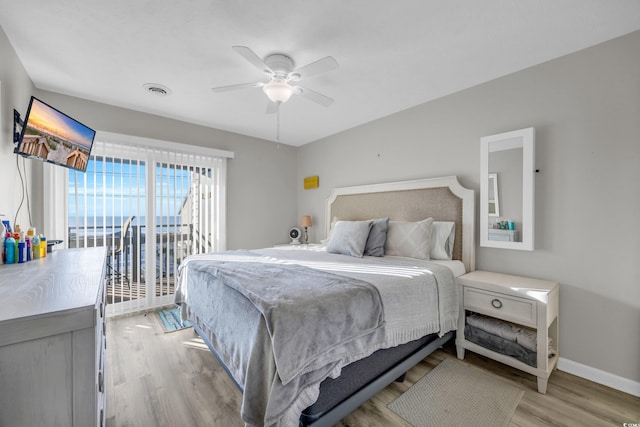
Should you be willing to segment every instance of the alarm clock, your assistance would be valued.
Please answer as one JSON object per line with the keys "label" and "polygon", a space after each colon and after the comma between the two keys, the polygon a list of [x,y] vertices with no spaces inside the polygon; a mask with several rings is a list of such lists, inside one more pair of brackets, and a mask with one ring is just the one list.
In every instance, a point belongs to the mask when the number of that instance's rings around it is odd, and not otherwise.
{"label": "alarm clock", "polygon": [[301,235],[301,231],[300,229],[296,227],[292,227],[289,231],[289,237],[291,240],[290,244],[300,244],[299,240]]}

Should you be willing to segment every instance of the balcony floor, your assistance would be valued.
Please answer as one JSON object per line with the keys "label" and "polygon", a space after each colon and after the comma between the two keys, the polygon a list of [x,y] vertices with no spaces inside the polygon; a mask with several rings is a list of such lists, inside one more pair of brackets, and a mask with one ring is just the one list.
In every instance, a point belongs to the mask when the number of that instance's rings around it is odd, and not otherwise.
{"label": "balcony floor", "polygon": [[[146,298],[148,285],[143,282],[136,282],[132,281],[128,284],[119,282],[115,282],[109,281],[107,285],[107,304],[111,304],[121,302]],[[170,295],[175,294],[175,280],[173,276],[170,277],[156,280],[156,288],[155,297]]]}

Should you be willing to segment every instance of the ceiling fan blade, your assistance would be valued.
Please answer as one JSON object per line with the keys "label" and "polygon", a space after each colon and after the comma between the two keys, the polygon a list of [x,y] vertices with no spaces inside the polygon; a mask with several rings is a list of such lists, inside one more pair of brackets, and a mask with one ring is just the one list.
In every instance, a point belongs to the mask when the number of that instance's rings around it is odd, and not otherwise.
{"label": "ceiling fan blade", "polygon": [[338,68],[339,66],[336,60],[330,56],[326,57],[313,62],[293,71],[292,74],[296,74],[303,78],[309,77],[315,75],[333,70]]}
{"label": "ceiling fan blade", "polygon": [[321,105],[325,107],[329,107],[335,100],[331,98],[310,89],[305,88],[298,86],[295,87],[301,95],[305,98],[311,101]]}
{"label": "ceiling fan blade", "polygon": [[212,91],[217,93],[236,90],[253,87],[261,87],[265,84],[262,82],[254,82],[252,83],[247,83],[224,86],[212,88]]}
{"label": "ceiling fan blade", "polygon": [[266,110],[266,114],[274,114],[278,112],[279,107],[279,103],[273,103],[275,102],[268,101],[268,104]]}
{"label": "ceiling fan blade", "polygon": [[264,72],[273,74],[270,68],[266,65],[262,59],[249,48],[245,46],[233,46],[232,49],[243,57],[249,62],[255,66],[255,67]]}

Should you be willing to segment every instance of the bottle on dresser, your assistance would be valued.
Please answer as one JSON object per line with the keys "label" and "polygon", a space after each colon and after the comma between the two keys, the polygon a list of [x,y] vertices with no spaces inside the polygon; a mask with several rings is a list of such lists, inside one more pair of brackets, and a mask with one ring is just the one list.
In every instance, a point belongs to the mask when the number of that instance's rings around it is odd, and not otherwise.
{"label": "bottle on dresser", "polygon": [[47,243],[46,238],[44,235],[40,235],[40,257],[42,258],[46,257],[47,253]]}
{"label": "bottle on dresser", "polygon": [[[5,240],[7,231],[5,227],[4,221],[3,221],[1,222],[0,223],[0,265],[1,265],[5,263]],[[1,213],[0,216],[2,216]]]}
{"label": "bottle on dresser", "polygon": [[[37,234],[35,234],[34,235],[31,242],[31,243],[33,254],[32,258],[35,259],[40,259],[40,252],[41,254],[40,247],[40,240]],[[34,233],[35,233],[35,229],[34,228]]]}
{"label": "bottle on dresser", "polygon": [[27,261],[29,261],[33,259],[32,240],[34,236],[36,230],[32,227],[30,227],[27,232],[26,241]]}
{"label": "bottle on dresser", "polygon": [[16,242],[14,238],[10,232],[8,232],[5,239],[4,246],[4,259],[6,264],[11,264],[15,263],[15,256],[16,250],[15,248]]}

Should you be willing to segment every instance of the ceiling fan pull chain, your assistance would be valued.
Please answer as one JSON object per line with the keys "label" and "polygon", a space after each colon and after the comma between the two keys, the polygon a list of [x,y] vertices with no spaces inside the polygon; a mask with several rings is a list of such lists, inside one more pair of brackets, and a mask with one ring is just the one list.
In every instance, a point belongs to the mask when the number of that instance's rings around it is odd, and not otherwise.
{"label": "ceiling fan pull chain", "polygon": [[276,139],[279,143],[280,141],[280,106],[281,102],[278,102],[277,105],[277,112],[276,110],[277,116],[277,130]]}

